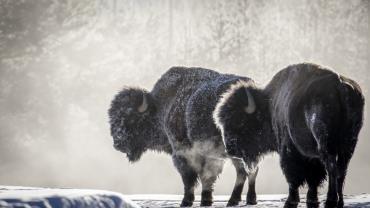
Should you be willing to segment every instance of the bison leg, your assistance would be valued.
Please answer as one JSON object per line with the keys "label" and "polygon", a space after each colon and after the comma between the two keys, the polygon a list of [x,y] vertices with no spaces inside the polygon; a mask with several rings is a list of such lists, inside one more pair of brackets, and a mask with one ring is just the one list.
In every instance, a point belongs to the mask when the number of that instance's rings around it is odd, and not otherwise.
{"label": "bison leg", "polygon": [[213,202],[212,193],[214,184],[218,176],[222,171],[224,162],[222,159],[206,158],[204,158],[204,166],[203,166],[200,174],[200,178],[202,185],[201,199],[201,203],[200,206],[211,206]]}
{"label": "bison leg", "polygon": [[300,186],[294,186],[296,185],[289,184],[289,192],[288,197],[284,205],[284,208],[297,208],[300,200],[299,195],[298,187]]}
{"label": "bison leg", "polygon": [[174,155],[173,157],[173,161],[176,167],[182,178],[182,179],[184,186],[184,196],[180,206],[183,207],[187,207],[192,206],[193,203],[195,198],[194,195],[194,191],[196,184],[197,186],[197,181],[198,175],[194,169],[190,164],[185,157],[181,156],[178,156]]}
{"label": "bison leg", "polygon": [[347,166],[348,163],[346,164],[345,165],[343,161],[340,161],[344,159],[342,159],[338,158],[338,182],[337,180],[338,186],[338,198],[339,196],[338,203],[338,208],[342,208],[344,206],[343,195],[343,189],[344,181],[346,176]]}
{"label": "bison leg", "polygon": [[348,167],[348,165],[352,155],[352,152],[348,152],[344,153],[342,151],[342,154],[339,154],[338,157],[337,165],[338,173],[338,182],[337,180],[338,186],[338,194],[339,198],[338,203],[338,208],[342,208],[344,206],[343,195],[343,188],[346,175]]}
{"label": "bison leg", "polygon": [[304,161],[302,158],[303,157],[293,145],[294,144],[290,144],[289,147],[287,146],[282,147],[280,154],[280,164],[282,168],[284,174],[289,185],[289,192],[288,197],[285,203],[284,208],[296,208],[300,200],[298,188],[303,184],[305,180],[305,176]]}
{"label": "bison leg", "polygon": [[330,155],[325,159],[324,159],[327,172],[328,172],[329,178],[329,185],[327,195],[327,199],[325,204],[325,208],[333,208],[337,207],[338,199],[338,186],[337,175],[338,177],[337,170],[336,158],[334,155]]}
{"label": "bison leg", "polygon": [[318,196],[317,188],[319,187],[310,185],[309,186],[306,198],[306,204],[307,208],[318,208],[320,203],[319,203],[317,194]]}
{"label": "bison leg", "polygon": [[327,124],[331,122],[325,121],[324,118],[318,117],[318,121],[322,122],[317,122],[312,126],[313,132],[314,138],[315,136],[316,141],[319,141],[319,147],[318,149],[320,153],[320,157],[325,166],[325,168],[328,174],[329,179],[327,197],[325,204],[325,208],[333,208],[337,207],[338,201],[338,181],[337,158],[336,149],[334,145],[333,146],[335,139],[330,135],[334,135],[327,130],[334,128],[329,128]]}
{"label": "bison leg", "polygon": [[227,206],[236,206],[241,200],[241,196],[246,178],[247,176],[247,172],[245,168],[244,162],[240,159],[234,159],[233,157],[232,162],[236,170],[236,179],[232,194],[227,204]]}
{"label": "bison leg", "polygon": [[256,205],[257,203],[257,197],[255,189],[255,183],[259,168],[257,167],[251,171],[248,176],[248,185],[247,200],[247,204],[250,205]]}
{"label": "bison leg", "polygon": [[317,208],[319,207],[318,194],[317,190],[319,185],[324,181],[326,176],[326,172],[324,164],[322,164],[320,160],[316,159],[311,159],[307,161],[308,165],[306,167],[306,180],[308,185],[308,189],[306,202],[307,208]]}

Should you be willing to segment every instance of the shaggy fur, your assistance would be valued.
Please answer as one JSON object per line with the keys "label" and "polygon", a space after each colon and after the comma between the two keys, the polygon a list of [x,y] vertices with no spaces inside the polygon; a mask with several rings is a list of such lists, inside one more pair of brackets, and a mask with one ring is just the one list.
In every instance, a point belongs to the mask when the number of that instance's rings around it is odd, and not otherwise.
{"label": "shaggy fur", "polygon": [[[156,83],[153,89],[149,92],[143,89],[131,88],[126,88],[117,94],[113,100],[109,112],[111,132],[114,142],[114,148],[126,154],[130,161],[137,161],[144,152],[148,150],[162,151],[172,155],[174,164],[181,175],[184,185],[184,196],[181,206],[191,206],[194,200],[194,189],[199,179],[202,185],[201,206],[212,205],[212,197],[213,185],[223,168],[224,160],[227,156],[221,135],[213,122],[212,113],[222,94],[233,84],[239,81],[252,82],[249,78],[226,74],[221,74],[211,70],[198,68],[173,67],[166,72]],[[241,199],[241,194],[247,175],[249,178],[249,190],[247,195],[249,204],[256,204],[256,197],[254,183],[257,173],[256,169],[246,169],[242,160],[234,158],[233,163],[237,171],[237,177],[234,189],[228,205],[236,205]]]}
{"label": "shaggy fur", "polygon": [[[284,207],[297,207],[299,200],[298,188],[306,182],[308,186],[307,201],[307,207],[318,207],[317,188],[324,181],[327,173],[329,177],[329,186],[326,207],[343,207],[343,185],[348,165],[355,148],[359,132],[362,126],[364,99],[360,88],[356,82],[317,65],[311,64],[296,64],[288,67],[278,72],[263,90],[249,84],[240,85],[232,89],[218,105],[214,113],[215,120],[222,132],[228,153],[237,157],[243,158],[246,163],[257,162],[260,156],[271,151],[279,151],[281,166],[289,185],[289,195]],[[251,115],[243,110],[248,104],[246,91],[253,95],[257,108]]]}

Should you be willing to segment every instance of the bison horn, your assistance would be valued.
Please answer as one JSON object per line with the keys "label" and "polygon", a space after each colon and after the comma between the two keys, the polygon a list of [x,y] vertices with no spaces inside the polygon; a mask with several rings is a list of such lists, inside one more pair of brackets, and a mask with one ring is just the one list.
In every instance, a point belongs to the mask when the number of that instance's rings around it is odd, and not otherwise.
{"label": "bison horn", "polygon": [[253,97],[249,91],[250,90],[245,89],[247,90],[245,90],[247,95],[248,101],[248,106],[246,106],[244,110],[245,110],[246,113],[251,114],[255,112],[256,107]]}
{"label": "bison horn", "polygon": [[141,113],[145,112],[147,110],[148,106],[147,100],[145,94],[143,94],[143,99],[141,100],[143,100],[141,105],[138,107],[138,111]]}

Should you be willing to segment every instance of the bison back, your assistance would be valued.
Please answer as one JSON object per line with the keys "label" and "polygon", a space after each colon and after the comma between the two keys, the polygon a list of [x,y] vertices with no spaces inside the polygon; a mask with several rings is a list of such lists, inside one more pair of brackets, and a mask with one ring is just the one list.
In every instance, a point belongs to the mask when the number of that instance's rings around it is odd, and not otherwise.
{"label": "bison back", "polygon": [[187,132],[188,136],[193,142],[198,141],[211,141],[217,144],[222,144],[222,139],[221,134],[214,123],[212,115],[215,108],[223,93],[227,91],[231,85],[241,80],[247,81],[251,79],[248,78],[225,74],[212,81],[203,84],[190,98],[187,104],[186,113]]}
{"label": "bison back", "polygon": [[287,140],[291,140],[301,154],[311,157],[318,157],[320,148],[330,142],[334,141],[339,133],[343,115],[341,114],[342,107],[340,103],[341,98],[338,89],[340,82],[339,75],[329,70],[313,64],[300,64],[287,67],[277,74],[266,88],[271,97],[271,103],[272,123],[275,133],[281,144],[287,143]]}

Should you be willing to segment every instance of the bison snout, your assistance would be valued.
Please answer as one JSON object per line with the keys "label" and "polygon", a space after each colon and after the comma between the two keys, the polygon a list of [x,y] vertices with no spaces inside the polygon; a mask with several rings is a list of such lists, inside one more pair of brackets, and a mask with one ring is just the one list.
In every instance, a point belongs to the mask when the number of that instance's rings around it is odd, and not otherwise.
{"label": "bison snout", "polygon": [[114,141],[114,144],[113,145],[115,149],[120,151],[123,152],[127,152],[125,151],[126,147],[125,149],[123,142],[119,141]]}

